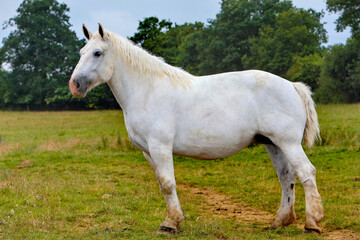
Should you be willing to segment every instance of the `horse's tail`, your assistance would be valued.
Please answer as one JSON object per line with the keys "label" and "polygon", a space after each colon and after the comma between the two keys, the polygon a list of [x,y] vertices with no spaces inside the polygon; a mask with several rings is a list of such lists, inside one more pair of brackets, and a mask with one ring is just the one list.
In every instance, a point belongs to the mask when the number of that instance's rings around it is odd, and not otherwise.
{"label": "horse's tail", "polygon": [[304,105],[306,112],[306,114],[307,118],[303,136],[303,141],[306,146],[310,148],[311,148],[316,140],[321,140],[318,119],[317,114],[315,108],[315,104],[311,96],[311,91],[309,87],[303,83],[299,82],[295,82],[297,83],[293,83],[293,85],[300,96]]}

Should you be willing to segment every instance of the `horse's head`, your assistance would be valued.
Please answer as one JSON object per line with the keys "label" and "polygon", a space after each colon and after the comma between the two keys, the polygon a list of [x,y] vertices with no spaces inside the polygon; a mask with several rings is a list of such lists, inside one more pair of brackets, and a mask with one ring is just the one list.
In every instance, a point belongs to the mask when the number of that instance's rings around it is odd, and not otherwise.
{"label": "horse's head", "polygon": [[98,33],[93,35],[83,24],[83,31],[86,38],[88,42],[80,51],[80,59],[73,73],[69,82],[69,87],[72,94],[76,97],[84,97],[91,89],[100,84],[106,82],[110,80],[113,74],[114,68],[114,54],[111,50],[111,42],[108,34],[104,30],[100,23],[99,26]]}

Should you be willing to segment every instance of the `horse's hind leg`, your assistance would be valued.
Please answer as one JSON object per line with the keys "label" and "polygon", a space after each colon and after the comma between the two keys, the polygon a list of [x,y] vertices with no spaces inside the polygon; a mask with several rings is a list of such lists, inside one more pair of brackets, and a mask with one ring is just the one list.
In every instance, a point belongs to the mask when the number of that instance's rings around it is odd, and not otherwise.
{"label": "horse's hind leg", "polygon": [[265,147],[270,156],[271,160],[276,171],[282,188],[282,193],[280,206],[277,212],[277,219],[272,223],[271,227],[275,229],[284,226],[286,226],[294,222],[295,222],[296,216],[294,209],[295,197],[295,189],[296,173],[290,165],[282,151],[276,146],[272,144],[266,144]]}
{"label": "horse's hind leg", "polygon": [[165,220],[161,225],[157,233],[177,233],[180,229],[180,223],[184,218],[184,214],[177,196],[175,179],[173,163],[172,155],[171,151],[170,151],[165,148],[158,147],[151,152],[151,156],[144,152],[145,157],[154,171],[156,175],[161,190],[165,198],[166,202],[167,212],[167,216]]}
{"label": "horse's hind leg", "polygon": [[316,183],[316,170],[315,168],[308,159],[300,143],[296,143],[292,144],[283,142],[282,144],[278,145],[281,149],[284,154],[292,167],[295,170],[298,177],[303,186],[305,191],[306,209],[306,216],[305,231],[315,231],[320,233],[321,229],[319,228],[318,224],[324,217],[324,211],[320,195],[319,195]]}

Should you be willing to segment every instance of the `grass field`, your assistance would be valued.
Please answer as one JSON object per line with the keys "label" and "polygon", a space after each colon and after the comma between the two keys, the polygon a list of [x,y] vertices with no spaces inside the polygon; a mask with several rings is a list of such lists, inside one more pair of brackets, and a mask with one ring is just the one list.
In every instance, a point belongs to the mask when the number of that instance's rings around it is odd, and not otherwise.
{"label": "grass field", "polygon": [[[154,234],[166,215],[165,202],[157,184],[155,176],[143,156],[128,140],[121,111],[59,112],[0,112],[0,133],[2,142],[0,146],[0,239],[267,239],[334,239],[338,236],[350,239],[360,239],[360,105],[319,105],[318,111],[323,141],[311,150],[307,150],[308,156],[317,169],[317,180],[320,193],[323,199],[326,215],[321,225],[325,232],[321,235],[313,234],[302,234],[302,229],[295,226],[272,231],[263,220],[240,221],[237,217],[243,213],[228,213],[210,203],[203,192],[221,196],[230,204],[248,207],[275,217],[280,200],[281,192],[279,181],[263,146],[253,146],[231,157],[212,161],[203,161],[179,157],[175,157],[175,170],[179,191],[179,197],[185,211],[186,219],[182,224],[183,232],[175,235],[167,236]],[[298,181],[296,187],[296,210],[299,224],[303,225],[305,212],[304,193]]]}

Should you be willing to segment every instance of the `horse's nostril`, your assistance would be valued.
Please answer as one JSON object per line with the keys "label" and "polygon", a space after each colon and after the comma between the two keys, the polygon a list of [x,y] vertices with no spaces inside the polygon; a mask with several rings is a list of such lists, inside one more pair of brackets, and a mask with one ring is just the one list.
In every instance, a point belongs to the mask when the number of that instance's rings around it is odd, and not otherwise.
{"label": "horse's nostril", "polygon": [[78,88],[80,87],[80,83],[77,81],[74,82],[74,83],[77,89]]}

